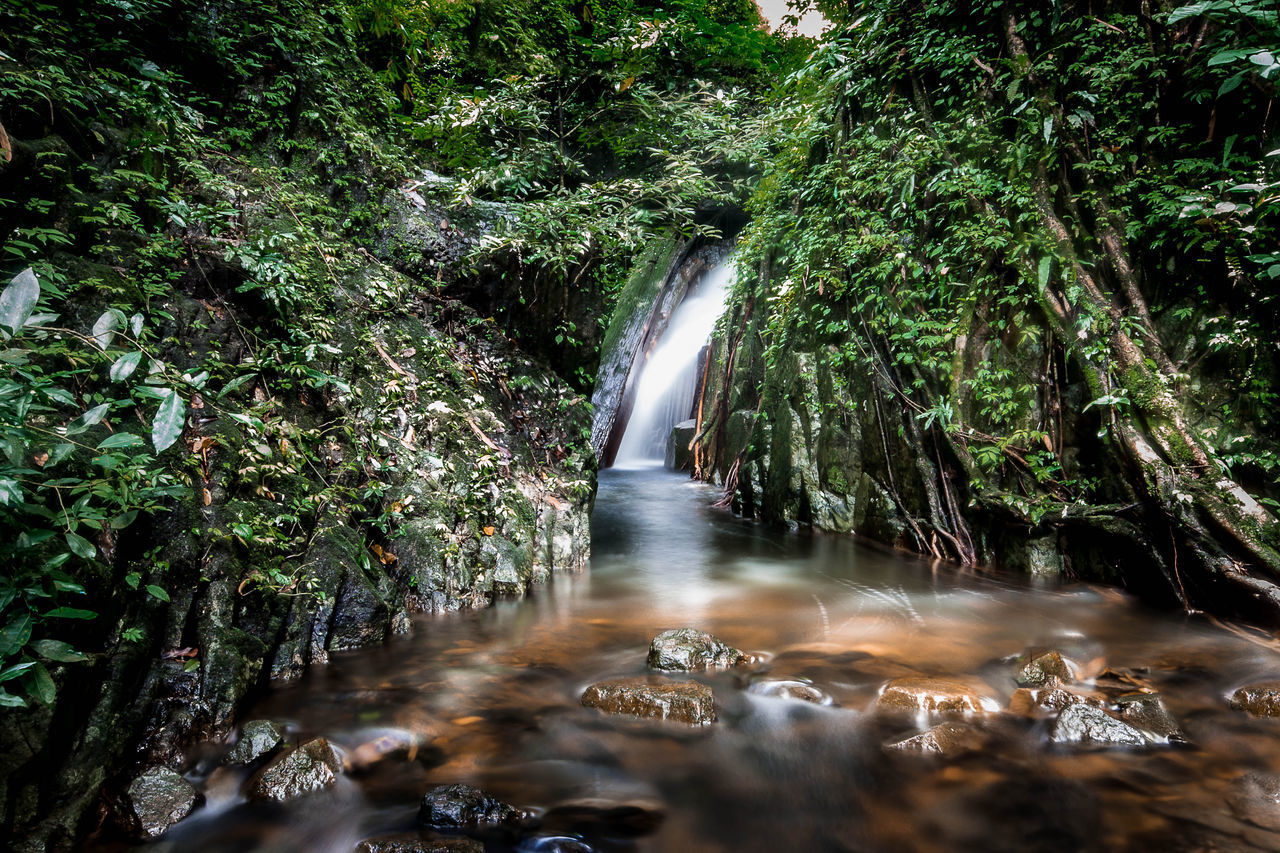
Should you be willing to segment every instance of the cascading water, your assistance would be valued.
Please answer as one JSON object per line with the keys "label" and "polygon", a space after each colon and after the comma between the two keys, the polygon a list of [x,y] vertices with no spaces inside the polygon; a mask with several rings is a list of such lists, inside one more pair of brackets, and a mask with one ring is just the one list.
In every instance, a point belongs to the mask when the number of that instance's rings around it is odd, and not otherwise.
{"label": "cascading water", "polygon": [[667,328],[653,353],[644,364],[639,376],[632,412],[619,446],[613,467],[628,468],[661,465],[664,459],[667,438],[673,426],[689,417],[696,392],[698,355],[709,339],[716,322],[724,311],[733,274],[730,262],[726,261],[708,272],[696,290],[677,307]]}

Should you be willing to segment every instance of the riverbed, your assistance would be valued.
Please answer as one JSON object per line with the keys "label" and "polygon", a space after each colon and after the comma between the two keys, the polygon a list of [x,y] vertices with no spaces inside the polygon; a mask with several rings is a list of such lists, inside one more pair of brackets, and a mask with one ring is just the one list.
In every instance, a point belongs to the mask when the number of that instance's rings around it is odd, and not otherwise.
{"label": "riverbed", "polygon": [[[1280,722],[1230,709],[1226,698],[1243,683],[1280,677],[1280,655],[1270,637],[1254,629],[1149,609],[1114,589],[957,568],[838,536],[770,529],[715,507],[718,490],[659,469],[602,472],[592,525],[593,555],[588,572],[556,577],[524,601],[504,601],[487,610],[419,618],[412,633],[380,648],[337,654],[299,681],[276,686],[243,716],[282,721],[299,740],[321,735],[345,750],[353,769],[334,788],[281,805],[244,803],[226,773],[210,775],[224,747],[210,744],[193,754],[191,778],[207,787],[208,804],[165,836],[175,850],[350,851],[364,838],[413,830],[419,799],[434,784],[469,783],[544,820],[523,836],[488,837],[487,850],[705,851],[1200,850],[1280,849],[1280,840],[1239,780],[1247,774],[1280,772]],[[648,641],[662,630],[688,626],[703,629],[753,656],[755,664],[693,675],[715,692],[718,721],[702,727],[604,714],[579,703],[584,688],[598,680],[645,674]],[[1074,663],[1076,690],[1106,695],[1106,689],[1157,693],[1179,726],[1178,737],[1140,749],[1052,743],[1053,713],[1017,706],[1017,656],[1035,649],[1053,649]],[[970,747],[942,756],[887,748],[939,721],[876,710],[884,684],[902,677],[957,679],[977,686],[989,709],[968,719]],[[781,682],[803,685],[813,702],[779,695]],[[409,746],[379,752],[378,743]]]}

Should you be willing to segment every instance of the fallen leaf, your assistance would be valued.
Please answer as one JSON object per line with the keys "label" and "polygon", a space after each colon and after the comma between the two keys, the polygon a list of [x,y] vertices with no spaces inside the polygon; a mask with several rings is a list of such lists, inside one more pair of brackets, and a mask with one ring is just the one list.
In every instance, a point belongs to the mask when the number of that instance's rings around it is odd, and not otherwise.
{"label": "fallen leaf", "polygon": [[194,647],[186,647],[186,648],[170,650],[163,653],[162,658],[166,660],[192,658],[198,656],[198,648]]}
{"label": "fallen leaf", "polygon": [[6,162],[11,162],[13,158],[11,143],[3,124],[0,124],[0,156]]}
{"label": "fallen leaf", "polygon": [[43,467],[47,462],[49,458],[49,454],[46,452],[40,452],[35,454],[33,458],[38,467]]}
{"label": "fallen leaf", "polygon": [[484,526],[483,531],[486,536],[490,536],[494,535],[495,529],[493,526]]}
{"label": "fallen leaf", "polygon": [[212,496],[210,490],[207,488],[203,488],[202,493],[203,502],[204,506],[210,506],[212,502]]}

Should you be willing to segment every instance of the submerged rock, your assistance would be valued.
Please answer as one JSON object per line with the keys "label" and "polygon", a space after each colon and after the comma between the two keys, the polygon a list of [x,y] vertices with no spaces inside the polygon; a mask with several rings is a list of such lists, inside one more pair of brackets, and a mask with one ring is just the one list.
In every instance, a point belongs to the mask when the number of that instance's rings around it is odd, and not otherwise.
{"label": "submerged rock", "polygon": [[1053,743],[1113,746],[1145,746],[1152,742],[1148,735],[1128,723],[1109,714],[1100,708],[1085,704],[1073,704],[1062,711],[1051,730],[1050,739]]}
{"label": "submerged rock", "polygon": [[282,801],[334,786],[343,768],[342,759],[332,745],[324,738],[315,738],[278,757],[251,778],[245,791],[249,799]]}
{"label": "submerged rock", "polygon": [[202,794],[178,773],[167,768],[152,768],[135,779],[127,788],[125,794],[126,822],[134,832],[142,837],[153,839],[162,835],[174,825],[189,815],[204,799]]}
{"label": "submerged rock", "polygon": [[622,835],[638,836],[651,833],[663,822],[664,815],[659,804],[643,802],[624,803],[595,799],[584,799],[558,803],[543,816],[544,824],[577,833],[591,832],[613,836]]}
{"label": "submerged rock", "polygon": [[757,695],[803,701],[823,705],[833,704],[833,699],[822,691],[810,684],[801,681],[789,680],[761,680],[752,683],[748,688],[748,692]]}
{"label": "submerged rock", "polygon": [[1227,795],[1227,801],[1232,810],[1240,819],[1272,831],[1280,831],[1280,775],[1272,774],[1251,773],[1237,779],[1233,783]]}
{"label": "submerged rock", "polygon": [[1280,681],[1267,681],[1244,686],[1235,691],[1229,700],[1231,708],[1247,712],[1256,716],[1262,716],[1269,717],[1280,716]]}
{"label": "submerged rock", "polygon": [[224,763],[230,765],[247,765],[272,752],[284,743],[284,732],[277,724],[266,720],[255,720],[244,723],[241,727],[238,740],[224,759]]}
{"label": "submerged rock", "polygon": [[650,669],[670,671],[689,671],[711,667],[727,667],[750,661],[750,657],[737,649],[730,647],[709,633],[691,628],[664,631],[652,640],[647,660]]}
{"label": "submerged rock", "polygon": [[495,799],[480,789],[463,783],[433,787],[424,795],[419,808],[418,819],[419,825],[448,830],[470,829],[481,826],[515,825],[524,818],[524,814],[513,806]]}
{"label": "submerged rock", "polygon": [[1014,678],[1020,687],[1033,687],[1054,686],[1074,680],[1074,668],[1058,651],[1049,651],[1036,654],[1028,654],[1029,658]]}
{"label": "submerged rock", "polygon": [[976,686],[968,683],[949,679],[911,676],[891,680],[883,689],[875,704],[878,710],[896,712],[917,713],[922,712],[944,714],[978,714],[998,708],[994,700],[984,697]]}
{"label": "submerged rock", "polygon": [[429,839],[415,833],[407,833],[379,837],[362,841],[355,849],[355,853],[484,853],[484,845],[479,841],[468,838]]}
{"label": "submerged rock", "polygon": [[696,682],[677,681],[651,676],[643,676],[597,683],[588,687],[581,698],[581,704],[610,713],[671,720],[697,726],[708,725],[716,720],[713,691],[708,687]]}
{"label": "submerged rock", "polygon": [[984,739],[982,732],[970,726],[950,723],[943,723],[918,734],[885,744],[885,749],[899,752],[952,756],[978,750],[982,747]]}
{"label": "submerged rock", "polygon": [[1115,697],[1113,711],[1126,722],[1154,736],[1156,740],[1164,740],[1176,742],[1185,742],[1185,737],[1176,718],[1169,712],[1158,693],[1134,692]]}
{"label": "submerged rock", "polygon": [[1098,695],[1078,692],[1059,687],[1044,689],[1018,688],[1012,695],[1008,710],[1012,713],[1024,716],[1035,716],[1053,712],[1059,712],[1072,705],[1085,704],[1097,707],[1103,707],[1105,701]]}

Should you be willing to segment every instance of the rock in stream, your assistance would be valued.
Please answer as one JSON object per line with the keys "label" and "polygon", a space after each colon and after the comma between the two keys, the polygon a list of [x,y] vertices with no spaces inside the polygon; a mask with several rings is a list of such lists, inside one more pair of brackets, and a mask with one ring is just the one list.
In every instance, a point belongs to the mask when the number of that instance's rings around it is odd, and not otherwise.
{"label": "rock in stream", "polygon": [[244,723],[241,727],[238,740],[225,757],[224,763],[230,765],[248,765],[277,749],[284,741],[284,732],[277,724],[266,720],[254,720]]}
{"label": "rock in stream", "polygon": [[334,786],[343,769],[342,759],[333,746],[324,738],[316,738],[302,744],[278,757],[251,778],[246,787],[246,793],[249,799],[283,801]]}
{"label": "rock in stream", "polygon": [[650,669],[665,671],[690,671],[714,667],[727,667],[751,661],[750,656],[726,644],[709,633],[691,627],[664,631],[652,640],[647,660]]}
{"label": "rock in stream", "polygon": [[581,698],[583,706],[597,708],[607,713],[671,720],[695,726],[709,725],[716,720],[713,692],[710,688],[697,682],[679,681],[653,676],[642,676],[596,683],[587,688]]}
{"label": "rock in stream", "polygon": [[523,821],[524,813],[509,804],[500,801],[478,788],[463,784],[453,784],[434,787],[424,795],[419,808],[418,823],[424,826],[451,831],[473,829],[482,826],[513,826]]}
{"label": "rock in stream", "polygon": [[158,838],[174,825],[189,815],[204,799],[203,795],[179,774],[169,768],[151,768],[135,779],[128,787],[125,794],[126,822],[135,833],[144,838]]}
{"label": "rock in stream", "polygon": [[1267,681],[1244,686],[1235,691],[1232,695],[1229,703],[1231,708],[1247,712],[1255,716],[1275,717],[1280,715],[1280,681]]}

